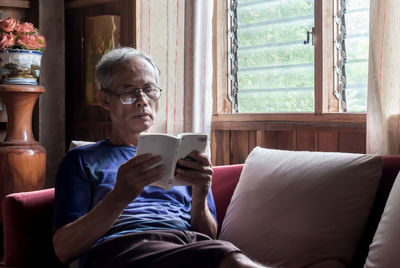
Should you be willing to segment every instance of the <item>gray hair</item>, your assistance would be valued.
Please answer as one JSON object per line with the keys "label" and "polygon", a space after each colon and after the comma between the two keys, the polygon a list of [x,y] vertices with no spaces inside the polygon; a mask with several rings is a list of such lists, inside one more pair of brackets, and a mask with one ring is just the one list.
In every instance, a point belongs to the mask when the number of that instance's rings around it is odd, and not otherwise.
{"label": "gray hair", "polygon": [[156,84],[158,83],[160,76],[160,71],[157,65],[153,59],[149,56],[143,52],[131,47],[118,47],[120,48],[113,49],[104,54],[96,66],[95,77],[95,82],[99,90],[107,89],[111,86],[113,78],[113,70],[115,66],[123,64],[127,64],[131,62],[133,58],[139,57],[144,59],[152,65],[155,71]]}

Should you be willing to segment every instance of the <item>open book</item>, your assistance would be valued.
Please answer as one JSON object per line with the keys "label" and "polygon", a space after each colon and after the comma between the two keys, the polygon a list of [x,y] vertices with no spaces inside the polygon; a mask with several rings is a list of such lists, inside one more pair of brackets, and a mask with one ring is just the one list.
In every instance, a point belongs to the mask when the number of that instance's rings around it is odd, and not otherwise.
{"label": "open book", "polygon": [[155,155],[162,155],[162,161],[160,162],[166,166],[166,171],[164,177],[151,185],[160,187],[167,190],[176,185],[184,185],[185,183],[175,178],[175,171],[177,162],[179,159],[187,157],[191,151],[196,150],[200,152],[204,152],[207,145],[208,137],[206,134],[192,133],[183,133],[176,136],[162,133],[146,133],[140,135],[137,147],[137,155],[148,153]]}

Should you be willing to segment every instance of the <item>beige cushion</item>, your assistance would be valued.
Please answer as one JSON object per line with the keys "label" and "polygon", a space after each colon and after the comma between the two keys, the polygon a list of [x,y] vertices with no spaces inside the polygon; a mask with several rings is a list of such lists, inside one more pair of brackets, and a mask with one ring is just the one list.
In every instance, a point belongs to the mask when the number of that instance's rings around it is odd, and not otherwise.
{"label": "beige cushion", "polygon": [[399,252],[400,246],[400,173],[399,173],[390,192],[384,211],[369,251],[365,266],[367,268],[396,268],[400,266],[400,256]]}
{"label": "beige cushion", "polygon": [[70,144],[69,149],[70,150],[76,147],[90,144],[94,144],[96,142],[88,141],[72,140]]}
{"label": "beige cushion", "polygon": [[273,150],[256,147],[247,158],[242,173],[223,222],[220,239],[231,241],[246,253],[263,263],[274,266],[293,267],[343,267],[350,263],[373,203],[381,173],[381,157],[369,155],[341,153],[303,152]]}

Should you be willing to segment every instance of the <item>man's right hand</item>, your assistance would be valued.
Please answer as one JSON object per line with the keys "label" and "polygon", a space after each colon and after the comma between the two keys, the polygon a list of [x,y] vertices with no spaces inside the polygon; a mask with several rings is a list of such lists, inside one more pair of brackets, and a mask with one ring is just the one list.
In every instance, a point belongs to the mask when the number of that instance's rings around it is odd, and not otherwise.
{"label": "man's right hand", "polygon": [[144,154],[135,157],[129,160],[120,166],[118,171],[116,183],[113,191],[118,193],[121,198],[121,200],[129,203],[135,198],[143,191],[144,187],[162,178],[166,169],[165,165],[159,164],[161,160],[161,156],[155,156],[151,154]]}

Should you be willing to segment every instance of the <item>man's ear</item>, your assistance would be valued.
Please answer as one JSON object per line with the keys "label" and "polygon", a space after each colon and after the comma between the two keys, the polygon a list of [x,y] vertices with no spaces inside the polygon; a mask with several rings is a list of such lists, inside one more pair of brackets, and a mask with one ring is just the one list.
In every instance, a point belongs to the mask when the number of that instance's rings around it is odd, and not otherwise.
{"label": "man's ear", "polygon": [[99,103],[104,109],[109,111],[110,109],[109,98],[109,94],[106,92],[102,90],[97,90],[97,94],[99,102]]}

